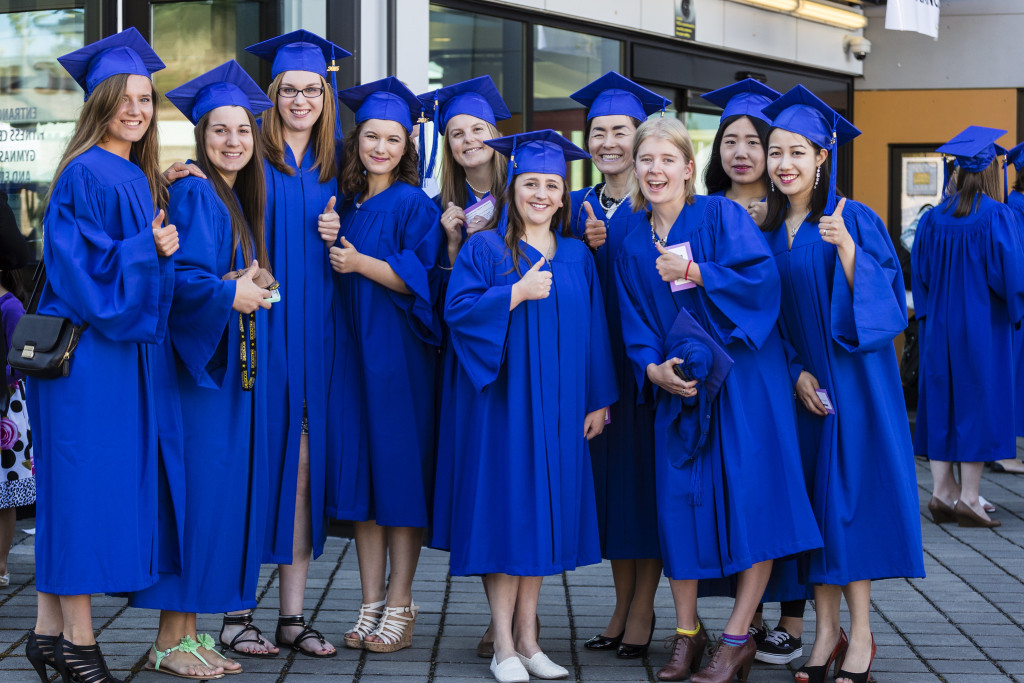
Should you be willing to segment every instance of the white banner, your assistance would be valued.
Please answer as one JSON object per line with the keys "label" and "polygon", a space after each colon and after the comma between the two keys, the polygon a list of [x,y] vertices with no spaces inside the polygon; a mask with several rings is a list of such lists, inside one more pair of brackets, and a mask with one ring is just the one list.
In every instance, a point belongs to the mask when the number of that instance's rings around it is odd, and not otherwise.
{"label": "white banner", "polygon": [[892,30],[913,31],[938,39],[940,8],[940,0],[888,0],[887,4],[885,28]]}

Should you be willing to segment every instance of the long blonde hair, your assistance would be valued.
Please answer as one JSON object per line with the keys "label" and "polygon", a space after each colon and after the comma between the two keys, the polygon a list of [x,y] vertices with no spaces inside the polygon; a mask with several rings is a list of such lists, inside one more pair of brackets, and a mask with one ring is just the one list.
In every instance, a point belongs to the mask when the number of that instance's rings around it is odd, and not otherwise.
{"label": "long blonde hair", "polygon": [[[692,140],[684,124],[679,120],[673,117],[660,117],[647,120],[640,125],[635,134],[632,155],[635,169],[639,149],[642,143],[649,137],[664,139],[672,143],[682,154],[687,163],[694,161],[694,153]],[[630,199],[634,212],[647,208],[648,203],[642,192],[640,184],[634,172],[630,180]],[[694,171],[684,184],[685,204],[693,204],[696,193],[696,175]]]}
{"label": "long blonde hair", "polygon": [[[321,113],[312,130],[311,141],[313,148],[314,166],[319,172],[319,182],[324,183],[336,176],[338,169],[335,140],[336,98],[329,84],[323,77],[319,77],[323,91],[323,105]],[[264,156],[271,165],[287,175],[294,175],[294,171],[285,161],[284,125],[277,108],[277,94],[285,72],[281,72],[272,82],[267,90],[267,96],[274,103],[273,107],[263,112],[261,116],[262,134],[264,145]],[[301,167],[302,159],[296,159],[296,163]]]}
{"label": "long blonde hair", "polygon": [[[444,135],[440,184],[442,205],[444,209],[450,201],[460,208],[466,206],[469,198],[466,188],[467,177],[464,168],[454,160],[454,156],[449,143],[449,136]],[[507,169],[507,158],[495,150],[491,160],[491,186],[487,189],[495,196],[502,191],[506,183]],[[492,139],[502,136],[497,128],[487,121],[483,121]]]}
{"label": "long blonde hair", "polygon": [[[117,115],[127,86],[128,74],[116,74],[102,81],[96,86],[83,106],[74,131],[56,169],[47,197],[47,202],[57,180],[72,161],[102,141],[106,134],[109,123]],[[155,207],[166,209],[168,201],[168,194],[159,167],[159,149],[157,125],[159,105],[159,95],[151,83],[153,110],[148,128],[140,140],[132,143],[131,153],[147,180]]]}

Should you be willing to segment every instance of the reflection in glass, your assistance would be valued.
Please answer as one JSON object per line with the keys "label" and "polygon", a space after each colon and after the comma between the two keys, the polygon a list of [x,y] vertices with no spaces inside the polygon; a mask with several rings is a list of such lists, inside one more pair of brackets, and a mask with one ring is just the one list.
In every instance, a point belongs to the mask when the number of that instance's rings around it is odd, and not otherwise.
{"label": "reflection in glass", "polygon": [[[261,65],[257,58],[244,51],[244,47],[259,41],[259,2],[242,0],[214,0],[206,2],[173,2],[152,4],[152,46],[168,67],[153,76],[157,91],[163,93],[231,59],[236,59],[247,72],[255,76],[261,73]],[[162,97],[159,108],[160,156],[162,167],[192,157],[194,153],[193,125],[169,102]]]}
{"label": "reflection in glass", "polygon": [[698,112],[687,112],[681,117],[689,132],[694,146],[695,164],[696,190],[698,194],[706,194],[706,186],[704,182],[704,173],[710,158],[712,146],[720,123],[720,114],[710,114]]}
{"label": "reflection in glass", "polygon": [[42,200],[49,188],[56,165],[70,137],[83,100],[82,90],[57,62],[57,57],[84,45],[84,9],[78,8],[0,13],[0,189],[6,192],[20,228],[32,244],[37,255],[41,254],[41,222],[44,205]]}
{"label": "reflection in glass", "polygon": [[[622,41],[540,25],[534,25],[533,80],[534,129],[554,129],[582,148],[587,149],[585,137],[585,110],[568,96],[572,93],[611,70],[622,71]],[[570,163],[569,184],[573,190],[601,182],[601,174],[589,160]]]}

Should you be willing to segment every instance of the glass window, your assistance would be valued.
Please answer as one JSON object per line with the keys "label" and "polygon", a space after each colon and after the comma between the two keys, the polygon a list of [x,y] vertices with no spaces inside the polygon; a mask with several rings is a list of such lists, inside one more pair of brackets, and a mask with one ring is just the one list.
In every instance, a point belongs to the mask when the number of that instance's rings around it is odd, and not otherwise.
{"label": "glass window", "polygon": [[[154,75],[154,84],[161,94],[231,59],[236,59],[249,74],[261,74],[260,59],[244,51],[245,47],[260,40],[259,28],[260,2],[241,0],[215,0],[207,2],[172,2],[151,4],[151,45],[167,66]],[[161,147],[160,159],[162,167],[194,157],[194,137],[192,124],[165,98],[161,98],[158,115]]]}
{"label": "glass window", "polygon": [[[611,70],[622,71],[622,41],[540,25],[534,25],[533,82],[533,129],[554,129],[584,149],[588,148],[584,136],[586,123],[585,110],[568,96],[572,93]],[[569,184],[572,189],[593,185],[601,180],[600,173],[591,162],[576,162],[570,165]]]}
{"label": "glass window", "polygon": [[504,135],[523,131],[524,103],[523,81],[524,65],[524,23],[430,5],[429,60],[428,70],[431,90],[484,75],[490,75],[512,114],[512,119],[498,122],[498,128]]}
{"label": "glass window", "polygon": [[6,192],[20,228],[33,246],[37,256],[41,255],[43,201],[53,177],[53,173],[70,137],[83,101],[83,91],[57,62],[57,57],[83,46],[85,33],[85,1],[61,3],[19,3],[19,7],[39,8],[0,13],[0,190]]}

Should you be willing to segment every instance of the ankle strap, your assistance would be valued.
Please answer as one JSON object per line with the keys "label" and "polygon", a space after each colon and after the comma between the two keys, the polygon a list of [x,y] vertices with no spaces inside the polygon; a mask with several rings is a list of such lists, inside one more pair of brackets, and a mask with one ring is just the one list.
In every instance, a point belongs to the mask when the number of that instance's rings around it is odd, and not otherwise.
{"label": "ankle strap", "polygon": [[279,626],[305,626],[304,614],[299,614],[297,615],[279,615],[278,622]]}
{"label": "ankle strap", "polygon": [[249,610],[246,612],[235,615],[225,613],[223,616],[223,623],[226,625],[242,625],[251,624],[253,619],[253,610]]}

